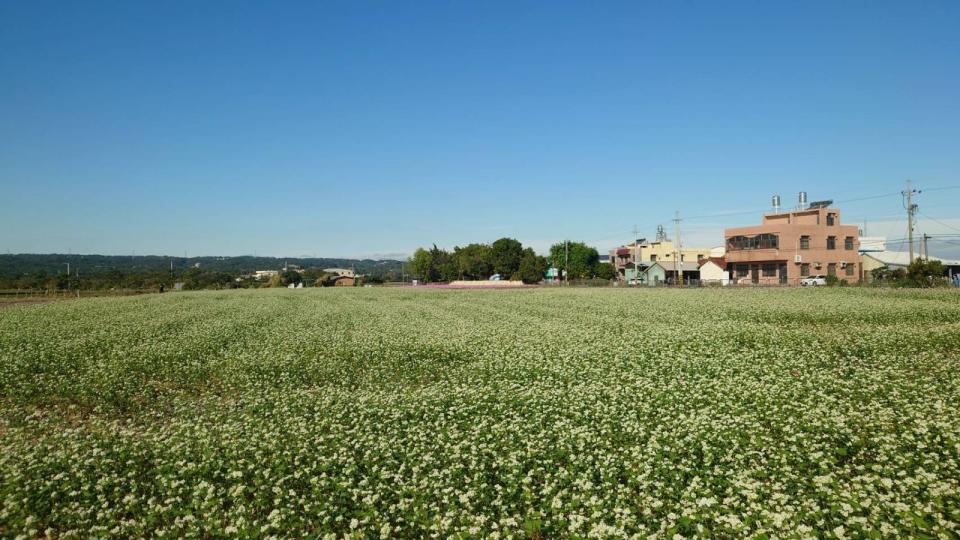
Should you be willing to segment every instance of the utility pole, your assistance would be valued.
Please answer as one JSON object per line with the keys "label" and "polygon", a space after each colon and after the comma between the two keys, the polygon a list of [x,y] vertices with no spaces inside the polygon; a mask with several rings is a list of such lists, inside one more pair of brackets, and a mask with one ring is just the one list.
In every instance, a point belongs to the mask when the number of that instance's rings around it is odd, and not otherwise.
{"label": "utility pole", "polygon": [[564,280],[566,285],[569,285],[569,276],[568,269],[569,255],[568,250],[569,240],[565,240],[564,244],[565,252],[564,275]]}
{"label": "utility pole", "polygon": [[639,285],[639,263],[640,255],[639,257],[638,229],[635,224],[633,229],[634,251],[634,285]]}
{"label": "utility pole", "polygon": [[929,257],[928,244],[928,240],[931,236],[925,233],[922,238],[922,248],[923,258],[929,260],[930,256]]}
{"label": "utility pole", "polygon": [[905,200],[904,205],[907,212],[908,224],[909,259],[908,263],[912,263],[914,258],[914,246],[913,242],[914,220],[914,216],[917,210],[917,205],[912,203],[912,195],[920,192],[912,188],[911,180],[907,179],[907,189],[901,193]]}
{"label": "utility pole", "polygon": [[66,280],[67,286],[67,291],[71,290],[70,289],[70,263],[66,261],[67,275],[67,282]]}
{"label": "utility pole", "polygon": [[677,271],[678,281],[678,286],[682,289],[683,284],[682,255],[680,237],[680,224],[679,211],[676,211],[674,220],[675,224],[675,239],[674,243],[675,253],[675,263]]}

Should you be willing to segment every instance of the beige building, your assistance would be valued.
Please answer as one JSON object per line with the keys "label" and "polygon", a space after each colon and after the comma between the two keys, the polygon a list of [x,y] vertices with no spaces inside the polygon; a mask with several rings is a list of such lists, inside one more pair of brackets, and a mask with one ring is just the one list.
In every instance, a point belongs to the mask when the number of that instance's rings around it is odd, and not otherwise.
{"label": "beige building", "polygon": [[831,200],[813,204],[808,209],[765,214],[761,225],[725,229],[727,269],[731,272],[732,283],[749,284],[798,284],[803,277],[818,275],[835,275],[838,279],[853,283],[861,279],[861,258],[859,252],[859,231],[856,225],[841,225],[839,209],[829,207]]}
{"label": "beige building", "polygon": [[635,267],[639,266],[639,271],[642,275],[645,268],[656,262],[665,262],[672,263],[679,257],[681,262],[693,263],[695,268],[699,260],[711,257],[712,248],[681,247],[679,255],[673,242],[667,239],[650,242],[644,239],[640,239],[633,243],[613,249],[609,253],[609,259],[617,271],[618,279],[634,283],[637,275]]}
{"label": "beige building", "polygon": [[336,276],[340,276],[349,277],[353,278],[356,277],[355,273],[353,269],[339,268],[326,268],[322,270],[328,274],[332,274]]}

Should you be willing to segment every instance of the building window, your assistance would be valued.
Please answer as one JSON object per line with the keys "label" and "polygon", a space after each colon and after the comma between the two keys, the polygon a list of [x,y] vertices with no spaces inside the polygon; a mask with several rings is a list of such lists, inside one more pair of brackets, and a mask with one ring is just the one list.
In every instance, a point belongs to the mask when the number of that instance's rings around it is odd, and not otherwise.
{"label": "building window", "polygon": [[650,260],[651,262],[655,262],[657,259],[657,255],[655,254],[651,254],[650,256]]}
{"label": "building window", "polygon": [[801,265],[801,276],[805,277],[810,275],[810,264],[808,263],[804,263],[802,264]]}
{"label": "building window", "polygon": [[828,213],[827,216],[827,226],[834,226],[835,224],[836,218],[836,214],[832,213]]}
{"label": "building window", "polygon": [[827,273],[832,276],[836,276],[836,263],[828,263],[828,268]]}
{"label": "building window", "polygon": [[835,250],[836,248],[836,237],[834,236],[828,236],[827,239],[827,245],[826,249],[829,250]]}
{"label": "building window", "polygon": [[745,277],[749,274],[749,269],[748,265],[744,264],[737,264],[736,267],[736,273],[737,277]]}
{"label": "building window", "polygon": [[697,254],[697,261],[705,259],[705,256],[702,254]]}
{"label": "building window", "polygon": [[810,246],[810,236],[806,235],[804,235],[800,237],[800,249],[803,250],[808,250]]}
{"label": "building window", "polygon": [[853,250],[854,248],[854,238],[851,236],[847,236],[846,238],[845,236],[845,240],[844,247],[845,245],[845,250]]}
{"label": "building window", "polygon": [[776,264],[762,264],[762,273],[763,277],[776,277]]}
{"label": "building window", "polygon": [[855,274],[854,264],[846,264],[845,271],[846,269],[846,276],[854,276]]}
{"label": "building window", "polygon": [[765,233],[759,235],[755,238],[756,244],[756,249],[774,249],[778,248],[778,236],[774,234]]}
{"label": "building window", "polygon": [[748,238],[744,236],[733,236],[727,239],[728,249],[733,250],[739,250],[748,249]]}
{"label": "building window", "polygon": [[758,249],[777,249],[779,244],[779,239],[778,235],[769,233],[764,233],[753,237],[741,236],[733,236],[727,239],[728,249],[733,250]]}

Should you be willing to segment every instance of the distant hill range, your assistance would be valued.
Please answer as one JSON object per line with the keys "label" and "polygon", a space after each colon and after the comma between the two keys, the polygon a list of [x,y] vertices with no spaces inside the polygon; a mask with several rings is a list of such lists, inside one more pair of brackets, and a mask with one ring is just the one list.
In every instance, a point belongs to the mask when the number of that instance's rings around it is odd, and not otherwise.
{"label": "distant hill range", "polygon": [[0,254],[0,276],[13,277],[43,272],[49,275],[66,272],[68,262],[72,275],[79,269],[81,277],[111,272],[150,272],[170,270],[172,262],[174,271],[181,271],[193,267],[208,271],[224,272],[234,274],[252,272],[258,270],[280,270],[286,265],[294,265],[300,268],[345,268],[352,269],[359,274],[380,274],[400,270],[402,262],[397,260],[350,259],[334,258],[284,258],[249,256],[221,256],[179,257],[147,255],[119,256],[115,255],[45,254]]}

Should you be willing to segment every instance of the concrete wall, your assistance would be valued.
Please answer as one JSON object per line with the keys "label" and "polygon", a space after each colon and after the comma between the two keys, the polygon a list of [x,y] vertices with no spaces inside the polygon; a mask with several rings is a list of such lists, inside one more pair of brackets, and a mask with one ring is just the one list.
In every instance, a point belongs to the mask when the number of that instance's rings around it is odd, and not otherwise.
{"label": "concrete wall", "polygon": [[703,282],[708,282],[719,283],[725,285],[729,283],[729,275],[727,271],[711,261],[700,266],[700,280]]}

